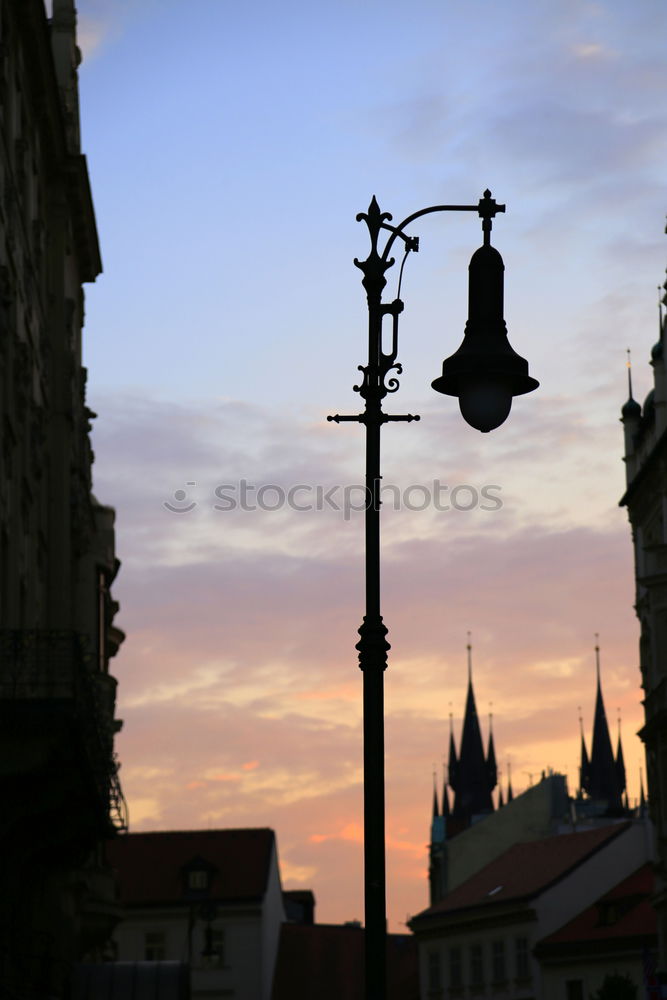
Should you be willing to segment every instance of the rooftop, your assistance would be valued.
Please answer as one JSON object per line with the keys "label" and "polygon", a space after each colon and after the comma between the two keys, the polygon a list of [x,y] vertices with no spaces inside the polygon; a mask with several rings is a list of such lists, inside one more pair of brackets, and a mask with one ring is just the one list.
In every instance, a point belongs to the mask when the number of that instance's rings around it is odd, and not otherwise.
{"label": "rooftop", "polygon": [[[364,932],[362,928],[347,925],[320,925],[306,926],[283,924],[273,986],[272,1000],[342,1000],[364,1000],[363,954]],[[387,938],[387,1000],[418,1000],[419,994],[416,940],[410,935],[389,934]]]}
{"label": "rooftop", "polygon": [[657,933],[656,912],[649,902],[653,887],[654,875],[650,864],[645,864],[561,928],[540,942],[540,948],[573,944],[615,942],[622,938],[643,938],[653,936]]}
{"label": "rooftop", "polygon": [[416,916],[413,920],[421,920],[447,913],[474,907],[495,905],[508,902],[531,899],[561,879],[630,826],[627,821],[579,833],[568,833],[514,845],[448,894],[440,901]]}
{"label": "rooftop", "polygon": [[[265,893],[275,841],[274,832],[267,828],[254,829],[208,830],[133,833],[118,837],[106,845],[106,857],[118,876],[119,898],[123,904],[135,906],[178,903],[204,896],[209,899],[227,902],[261,900]],[[210,872],[210,885],[205,891],[188,890],[184,869],[195,867],[199,863]]]}

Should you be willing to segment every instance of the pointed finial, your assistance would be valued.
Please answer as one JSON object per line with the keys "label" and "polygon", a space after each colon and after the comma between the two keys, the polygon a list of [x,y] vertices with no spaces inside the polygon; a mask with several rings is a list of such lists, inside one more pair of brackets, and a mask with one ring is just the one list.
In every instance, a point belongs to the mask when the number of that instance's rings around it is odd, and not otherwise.
{"label": "pointed finial", "polygon": [[627,352],[627,358],[628,382],[628,387],[629,399],[633,399],[632,380],[631,351],[628,347]]}
{"label": "pointed finial", "polygon": [[617,706],[617,720],[618,736],[618,740],[621,741],[621,708]]}
{"label": "pointed finial", "polygon": [[661,337],[663,329],[663,313],[662,309],[663,301],[663,295],[661,294],[663,290],[662,286],[658,285],[657,287],[658,291],[658,300],[659,322],[659,337]]}
{"label": "pointed finial", "polygon": [[578,712],[579,714],[580,732],[583,739],[584,734],[583,727],[583,723],[582,710],[581,706],[577,706]]}
{"label": "pointed finial", "polygon": [[467,644],[468,668],[468,676],[469,684],[473,683],[472,682],[472,669],[471,652],[472,648],[471,643],[471,633],[469,630],[467,633],[468,640]]}
{"label": "pointed finial", "polygon": [[450,700],[449,705],[449,714],[450,732],[450,736],[453,736],[453,718],[452,703]]}
{"label": "pointed finial", "polygon": [[598,686],[600,683],[600,656],[599,637],[599,633],[595,632],[595,643],[596,665],[596,670]]}
{"label": "pointed finial", "polygon": [[493,706],[493,702],[489,701],[489,732],[491,736],[492,734],[493,712],[492,710]]}

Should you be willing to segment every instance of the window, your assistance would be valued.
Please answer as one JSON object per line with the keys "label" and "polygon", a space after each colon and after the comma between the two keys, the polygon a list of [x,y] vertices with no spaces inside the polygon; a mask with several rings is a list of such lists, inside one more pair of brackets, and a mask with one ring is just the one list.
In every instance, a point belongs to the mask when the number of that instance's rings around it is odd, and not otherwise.
{"label": "window", "polygon": [[145,961],[159,961],[164,960],[166,956],[165,935],[163,931],[150,931],[145,933]]}
{"label": "window", "polygon": [[225,936],[223,928],[213,928],[210,924],[206,924],[204,931],[204,948],[202,952],[203,964],[208,967],[219,968],[225,966]]}
{"label": "window", "polygon": [[199,890],[208,889],[208,871],[200,869],[190,870],[188,874],[188,889]]}
{"label": "window", "polygon": [[503,983],[506,979],[505,944],[503,940],[497,940],[492,942],[492,978],[494,983]]}
{"label": "window", "polygon": [[482,947],[480,944],[473,944],[470,949],[470,975],[471,985],[476,986],[482,985],[484,980],[483,960]]}
{"label": "window", "polygon": [[566,991],[565,995],[567,1000],[584,1000],[583,984],[583,980],[578,979],[576,980],[569,980],[565,982]]}
{"label": "window", "polygon": [[528,946],[528,939],[525,937],[519,937],[515,939],[515,973],[517,979],[529,979],[530,975]]}
{"label": "window", "polygon": [[441,967],[441,957],[439,951],[428,952],[428,987],[430,991],[436,991],[440,990],[442,986]]}
{"label": "window", "polygon": [[457,947],[449,950],[449,984],[451,989],[458,989],[463,986],[462,965],[462,960],[461,949]]}

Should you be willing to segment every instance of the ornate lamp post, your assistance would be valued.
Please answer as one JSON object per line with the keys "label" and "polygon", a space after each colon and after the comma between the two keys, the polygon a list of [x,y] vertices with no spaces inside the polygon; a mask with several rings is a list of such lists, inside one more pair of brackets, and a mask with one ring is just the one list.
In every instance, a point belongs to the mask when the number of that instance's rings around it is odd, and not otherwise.
{"label": "ornate lamp post", "polygon": [[[509,345],[503,313],[504,264],[498,251],[489,244],[493,218],[506,207],[497,204],[487,189],[477,205],[446,205],[429,207],[412,214],[397,226],[390,225],[391,214],[382,212],[373,197],[367,213],[360,213],[356,220],[366,222],[372,247],[366,261],[353,260],[363,273],[362,283],[366,291],[369,316],[367,366],[359,366],[364,379],[354,388],[366,402],[363,414],[328,416],[329,422],[356,421],[366,426],[366,457],[365,556],[366,606],[358,644],[359,666],[363,673],[365,931],[365,1000],[386,1000],[385,806],[384,801],[384,706],[383,673],[387,665],[387,631],[380,610],[380,430],[385,422],[419,420],[419,416],[383,413],[382,402],[387,393],[396,392],[402,368],[398,360],[398,318],[404,307],[400,298],[384,304],[381,297],[386,283],[385,272],[395,263],[389,254],[397,238],[403,242],[405,254],[419,249],[419,238],[406,235],[405,229],[418,218],[436,212],[477,212],[482,219],[483,245],[474,253],[469,266],[469,315],[462,343],[456,353],[443,362],[442,374],[431,383],[436,391],[457,397],[464,420],[484,433],[502,424],[509,413],[513,396],[533,391],[540,384],[528,375],[528,364]],[[384,317],[390,315],[392,324],[391,350],[386,354],[381,343]],[[383,250],[377,246],[382,229],[390,233]]]}

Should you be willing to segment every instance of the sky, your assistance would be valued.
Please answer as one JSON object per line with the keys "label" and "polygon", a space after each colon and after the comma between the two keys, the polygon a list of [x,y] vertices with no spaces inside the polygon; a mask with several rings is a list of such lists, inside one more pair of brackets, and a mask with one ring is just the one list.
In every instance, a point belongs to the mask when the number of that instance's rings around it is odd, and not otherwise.
{"label": "sky", "polygon": [[[477,202],[486,186],[507,209],[494,223],[493,240],[506,261],[505,303],[510,340],[541,387],[516,400],[506,424],[485,436],[464,424],[454,399],[434,394],[429,384],[460,342],[466,317],[468,260],[482,239],[476,214],[433,215],[412,228],[421,245],[405,266],[400,334],[401,387],[386,409],[421,414],[421,422],[384,429],[383,612],[392,646],[386,680],[388,914],[393,931],[428,903],[426,874],[433,770],[440,784],[451,716],[458,741],[465,696],[467,632],[472,634],[473,677],[484,737],[490,712],[503,783],[510,763],[515,794],[552,767],[577,786],[580,714],[590,739],[595,692],[594,632],[600,634],[603,691],[614,739],[620,709],[631,799],[639,793],[641,702],[630,531],[619,501],[624,489],[620,408],[627,395],[626,348],[633,349],[635,394],[641,401],[653,383],[647,359],[658,332],[658,290],[665,273],[665,5],[659,0],[585,1],[337,0],[233,3],[213,0],[79,0],[82,121],[105,271],[86,291],[85,358],[89,403],[95,412],[95,493],[117,510],[117,624],[128,634],[118,658],[121,777],[134,830],[269,826],[276,831],[284,886],[314,889],[319,922],[362,918],[361,678],[354,646],[363,611],[363,522],[358,507],[364,448],[360,426],[327,424],[327,413],[358,413],[357,366],[365,362],[366,299],[352,258],[368,255],[368,232],[356,219],[374,195],[395,222],[430,204]],[[388,273],[387,298],[396,296],[397,266]]]}

